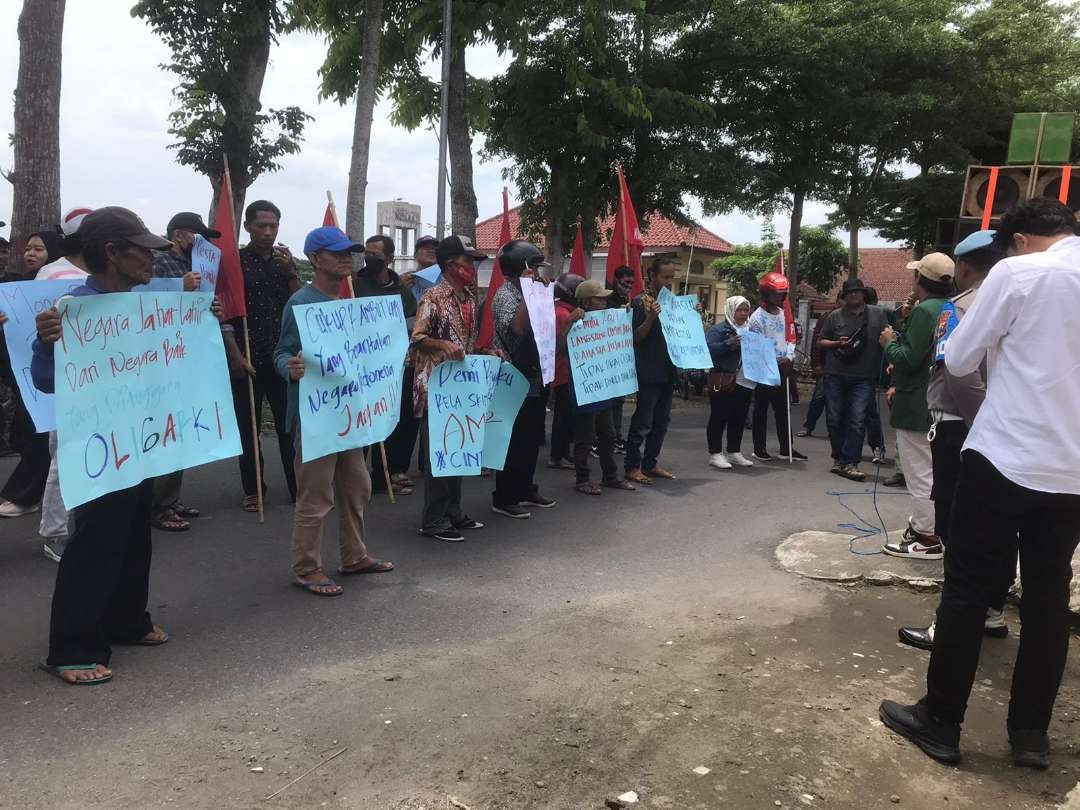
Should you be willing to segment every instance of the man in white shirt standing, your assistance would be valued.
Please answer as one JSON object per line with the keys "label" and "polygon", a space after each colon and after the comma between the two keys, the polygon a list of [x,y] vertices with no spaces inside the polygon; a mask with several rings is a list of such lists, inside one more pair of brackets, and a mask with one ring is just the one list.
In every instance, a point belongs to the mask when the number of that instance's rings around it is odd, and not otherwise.
{"label": "man in white shirt standing", "polygon": [[1080,354],[1076,353],[1073,324],[1080,307],[1080,246],[1076,218],[1067,206],[1044,197],[1014,205],[1002,218],[994,239],[1007,253],[980,288],[979,296],[945,345],[945,363],[951,375],[967,375],[987,361],[988,393],[964,445],[959,483],[954,497],[951,538],[945,553],[945,584],[937,616],[934,646],[928,670],[926,696],[913,707],[883,700],[879,713],[885,725],[915,743],[929,756],[951,764],[960,761],[959,735],[978,662],[985,614],[1011,572],[1005,562],[1019,551],[1023,592],[1021,608],[1022,633],[1013,679],[1007,726],[1014,764],[1042,769],[1049,766],[1048,726],[1066,662],[1070,633],[1069,594],[1072,557],[1080,540],[1080,438],[1076,418],[1080,392]]}

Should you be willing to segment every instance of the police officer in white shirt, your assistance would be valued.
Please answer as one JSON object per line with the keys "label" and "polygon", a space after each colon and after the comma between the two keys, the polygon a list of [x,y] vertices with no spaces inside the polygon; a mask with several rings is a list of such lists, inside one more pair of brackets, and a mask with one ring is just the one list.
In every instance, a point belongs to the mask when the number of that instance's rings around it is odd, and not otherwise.
{"label": "police officer in white shirt", "polygon": [[945,345],[945,363],[951,374],[963,377],[987,363],[988,393],[964,446],[960,476],[953,507],[952,532],[945,556],[945,579],[924,698],[912,707],[884,700],[879,713],[885,725],[915,743],[929,756],[951,764],[960,761],[959,732],[977,667],[986,612],[1001,590],[1009,567],[1003,563],[1019,552],[1023,593],[1021,642],[1014,671],[1007,726],[1014,764],[1044,769],[1049,765],[1048,725],[1066,662],[1070,633],[1069,594],[1072,557],[1080,540],[1080,431],[1076,420],[1080,396],[1080,352],[1076,351],[1074,324],[1080,308],[1080,239],[1074,214],[1068,207],[1046,197],[1020,202],[1004,214],[994,239],[1009,256],[996,266],[981,287],[977,299]]}

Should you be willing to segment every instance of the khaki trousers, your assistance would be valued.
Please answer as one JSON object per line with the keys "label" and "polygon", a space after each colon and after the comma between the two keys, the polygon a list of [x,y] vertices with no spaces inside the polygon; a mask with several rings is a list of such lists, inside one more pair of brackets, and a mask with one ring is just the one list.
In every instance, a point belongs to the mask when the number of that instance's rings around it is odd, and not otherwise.
{"label": "khaki trousers", "polygon": [[301,432],[297,431],[295,438],[295,469],[297,489],[292,540],[293,571],[298,577],[322,571],[321,550],[323,521],[336,506],[339,514],[339,543],[342,569],[356,567],[366,556],[364,513],[371,496],[371,482],[362,449],[355,449],[328,455],[306,463],[302,462]]}

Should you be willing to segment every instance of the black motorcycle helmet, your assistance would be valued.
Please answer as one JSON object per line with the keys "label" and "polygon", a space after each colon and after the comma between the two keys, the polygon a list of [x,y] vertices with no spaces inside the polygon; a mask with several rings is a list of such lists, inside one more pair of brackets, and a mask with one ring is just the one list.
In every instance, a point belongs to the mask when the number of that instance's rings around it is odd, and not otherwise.
{"label": "black motorcycle helmet", "polygon": [[525,240],[511,240],[499,250],[498,259],[502,273],[509,277],[520,277],[527,267],[534,269],[548,265],[541,250],[533,244]]}
{"label": "black motorcycle helmet", "polygon": [[556,299],[576,304],[576,292],[577,288],[585,279],[577,274],[567,272],[559,275],[555,282],[555,295]]}

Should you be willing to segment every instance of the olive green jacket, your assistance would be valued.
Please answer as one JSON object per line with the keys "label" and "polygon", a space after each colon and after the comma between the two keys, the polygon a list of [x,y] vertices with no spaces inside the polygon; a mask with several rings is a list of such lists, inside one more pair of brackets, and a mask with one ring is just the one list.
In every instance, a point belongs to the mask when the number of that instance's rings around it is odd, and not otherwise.
{"label": "olive green jacket", "polygon": [[927,403],[927,388],[931,368],[935,332],[941,311],[947,299],[943,298],[927,298],[914,308],[906,322],[904,332],[885,348],[886,359],[893,367],[892,380],[895,392],[890,414],[890,423],[895,429],[916,430],[928,430],[931,424]]}

